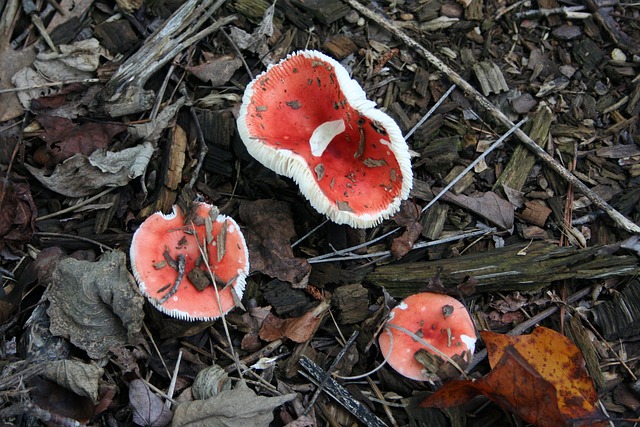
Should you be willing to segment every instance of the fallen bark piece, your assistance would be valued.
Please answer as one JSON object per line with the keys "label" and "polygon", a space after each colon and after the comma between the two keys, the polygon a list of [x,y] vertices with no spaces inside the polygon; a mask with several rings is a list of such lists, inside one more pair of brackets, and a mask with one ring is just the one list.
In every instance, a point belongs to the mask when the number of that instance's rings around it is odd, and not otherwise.
{"label": "fallen bark piece", "polygon": [[445,287],[454,287],[471,277],[477,282],[477,292],[489,292],[519,290],[536,291],[553,281],[567,279],[603,279],[611,277],[632,275],[640,273],[637,256],[623,254],[617,255],[614,248],[606,246],[599,246],[580,249],[573,247],[562,247],[542,242],[535,242],[529,246],[522,244],[504,247],[490,251],[435,261],[391,264],[379,267],[364,280],[378,286],[384,286],[392,296],[402,298],[414,293],[437,275]]}

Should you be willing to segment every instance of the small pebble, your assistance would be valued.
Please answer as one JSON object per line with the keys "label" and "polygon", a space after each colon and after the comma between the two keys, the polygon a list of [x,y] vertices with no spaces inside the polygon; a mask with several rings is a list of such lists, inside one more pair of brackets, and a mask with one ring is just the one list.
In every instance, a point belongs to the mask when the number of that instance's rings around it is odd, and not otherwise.
{"label": "small pebble", "polygon": [[602,96],[608,93],[609,91],[606,85],[601,81],[597,81],[594,86],[594,91],[595,91],[597,95]]}
{"label": "small pebble", "polygon": [[611,57],[614,61],[625,62],[627,58],[623,51],[617,48],[614,48],[611,53]]}
{"label": "small pebble", "polygon": [[351,24],[355,24],[360,18],[359,14],[354,10],[353,10],[347,14],[344,18],[347,22]]}
{"label": "small pebble", "polygon": [[461,5],[457,4],[446,3],[441,6],[441,7],[440,11],[442,15],[452,18],[461,18],[463,15],[463,9]]}

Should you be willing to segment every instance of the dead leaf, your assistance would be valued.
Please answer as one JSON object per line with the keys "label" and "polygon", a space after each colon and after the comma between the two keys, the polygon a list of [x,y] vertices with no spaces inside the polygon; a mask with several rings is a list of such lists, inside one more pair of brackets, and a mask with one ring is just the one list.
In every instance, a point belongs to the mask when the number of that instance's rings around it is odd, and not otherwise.
{"label": "dead leaf", "polygon": [[[5,89],[11,87],[10,83],[13,77],[18,71],[27,66],[31,65],[36,55],[36,43],[30,46],[18,51],[11,49],[12,32],[15,30],[15,19],[22,9],[21,2],[3,2],[3,9],[0,18],[0,88]],[[0,123],[16,118],[22,115],[24,111],[19,100],[16,92],[0,93]]]}
{"label": "dead leaf", "polygon": [[198,65],[187,67],[187,70],[199,79],[205,82],[209,82],[213,88],[226,84],[237,70],[242,66],[242,62],[240,59],[230,55],[216,56],[208,52],[203,52],[204,62]]}
{"label": "dead leaf", "polygon": [[59,261],[53,271],[50,285],[46,293],[51,305],[47,311],[51,321],[50,331],[56,335],[66,337],[75,345],[85,350],[91,358],[96,359],[106,356],[110,347],[129,343],[142,328],[144,298],[137,292],[135,281],[126,268],[126,255],[119,251],[105,253],[98,262],[79,261],[69,258]]}
{"label": "dead leaf", "polygon": [[271,51],[267,43],[267,39],[272,36],[274,30],[273,21],[275,9],[275,2],[265,10],[258,27],[250,34],[240,28],[233,26],[230,27],[230,37],[240,49],[245,49],[258,54],[261,59],[262,63],[266,66],[273,63],[277,60]]}
{"label": "dead leaf", "polygon": [[171,411],[166,407],[164,402],[155,394],[151,392],[145,383],[139,379],[133,379],[129,385],[129,405],[132,410],[132,421],[136,424],[141,426],[162,427],[167,426],[171,421],[173,415]]}
{"label": "dead leaf", "polygon": [[117,152],[106,152],[102,150],[97,150],[88,157],[77,154],[58,165],[51,175],[47,175],[46,170],[35,168],[27,164],[25,166],[33,176],[47,188],[57,193],[70,197],[80,197],[92,195],[97,193],[106,187],[117,187],[126,185],[133,179],[143,174],[153,153],[153,147],[149,142]]}
{"label": "dead leaf", "polygon": [[126,126],[119,123],[89,122],[78,125],[71,120],[66,118],[53,116],[47,114],[43,114],[36,117],[36,120],[41,124],[44,129],[44,133],[41,137],[47,144],[47,148],[50,155],[50,160],[46,166],[52,167],[78,153],[88,156],[96,150],[100,148],[106,149],[114,136],[126,130]]}
{"label": "dead leaf", "polygon": [[423,402],[421,406],[445,408],[462,404],[478,394],[483,394],[507,410],[517,414],[525,421],[542,427],[551,426],[571,425],[575,421],[583,425],[597,426],[606,424],[604,415],[597,405],[598,398],[593,383],[586,370],[584,360],[578,348],[566,337],[552,330],[538,326],[531,335],[511,336],[484,331],[480,333],[487,347],[492,372],[476,381],[450,381]]}
{"label": "dead leaf", "polygon": [[0,179],[0,210],[0,251],[6,246],[15,251],[19,251],[23,245],[32,239],[35,227],[35,220],[37,216],[37,209],[32,197],[28,183],[24,182],[14,182],[7,178],[5,179]]}
{"label": "dead leaf", "polygon": [[421,212],[420,207],[411,201],[403,201],[401,204],[400,211],[392,217],[398,225],[406,228],[405,232],[400,236],[394,238],[391,247],[391,253],[394,259],[400,259],[412,249],[415,242],[420,236],[423,228],[419,221],[420,220]]}
{"label": "dead leaf", "polygon": [[295,393],[272,397],[259,396],[247,386],[245,381],[239,381],[233,390],[223,391],[218,395],[206,400],[198,400],[179,404],[175,411],[172,423],[174,427],[182,426],[199,427],[268,427],[273,420],[273,410],[296,397]]}
{"label": "dead leaf", "polygon": [[[95,410],[95,406],[89,398],[79,396],[68,389],[53,382],[36,375],[26,381],[26,385],[29,389],[29,396],[31,401],[36,405],[43,410],[60,417],[72,419],[77,421],[82,425],[87,425],[93,416]],[[67,423],[73,425],[75,424]]]}
{"label": "dead leaf", "polygon": [[246,201],[242,203],[239,210],[240,218],[245,224],[249,224],[244,233],[251,259],[251,272],[258,271],[268,276],[291,283],[293,287],[302,288],[307,286],[311,267],[306,259],[294,257],[290,242],[296,235],[293,220],[289,206],[286,202],[271,200],[258,200],[256,201]]}
{"label": "dead leaf", "polygon": [[488,221],[506,230],[510,230],[513,226],[514,222],[514,208],[512,204],[503,199],[495,193],[489,191],[478,197],[471,197],[461,194],[456,196],[449,191],[442,196],[442,200],[453,203],[465,209],[471,210]]}
{"label": "dead leaf", "polygon": [[94,364],[85,363],[75,360],[55,360],[47,363],[46,369],[43,373],[44,377],[72,391],[78,395],[90,398],[95,404],[98,401],[100,380],[105,370]]}
{"label": "dead leaf", "polygon": [[37,71],[50,81],[56,82],[60,82],[85,79],[93,77],[100,63],[101,56],[109,58],[108,52],[102,47],[97,39],[93,38],[77,41],[71,44],[62,44],[58,45],[59,52],[42,52],[37,55],[33,65],[36,71]]}
{"label": "dead leaf", "polygon": [[270,342],[286,337],[297,343],[303,343],[310,339],[318,328],[319,324],[330,305],[327,301],[323,301],[313,309],[302,316],[295,318],[283,319],[271,314],[264,319],[260,332],[260,339]]}

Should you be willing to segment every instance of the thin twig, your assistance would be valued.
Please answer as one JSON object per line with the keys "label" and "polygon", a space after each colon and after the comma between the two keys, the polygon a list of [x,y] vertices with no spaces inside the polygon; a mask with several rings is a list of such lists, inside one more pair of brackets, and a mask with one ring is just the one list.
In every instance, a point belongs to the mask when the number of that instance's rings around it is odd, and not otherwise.
{"label": "thin twig", "polygon": [[315,227],[295,242],[291,245],[292,248],[296,247],[299,244],[318,230],[323,226],[329,222],[329,221],[330,220],[326,219],[324,221]]}
{"label": "thin twig", "polygon": [[422,210],[423,213],[431,207],[436,202],[451,188],[471,170],[479,163],[492,151],[496,148],[509,136],[521,127],[528,119],[526,117],[514,125],[503,135],[469,165],[434,197]]}
{"label": "thin twig", "polygon": [[115,249],[102,243],[95,240],[75,235],[61,233],[51,232],[37,232],[34,234],[38,237],[44,237],[65,239],[76,240],[81,241],[95,245],[101,248],[101,250],[112,251]]}
{"label": "thin twig", "polygon": [[[196,238],[196,240],[200,254],[203,260],[206,260],[205,265],[214,289],[223,326],[228,343],[233,362],[237,369],[240,378],[243,378],[241,365],[233,346],[233,342],[231,338],[228,325],[225,314],[223,311],[220,295],[216,282],[216,278],[208,261],[209,257],[207,246],[204,240],[202,246]],[[194,224],[192,222],[191,226],[194,232],[196,236]],[[231,292],[234,292],[232,288]]]}
{"label": "thin twig", "polygon": [[[412,249],[419,249],[437,245],[454,241],[462,240],[468,238],[488,235],[497,231],[496,227],[463,233],[453,235],[440,239],[431,241],[419,242],[413,245]],[[391,255],[389,250],[372,253],[351,255],[333,258],[326,258],[318,259],[319,257],[312,258],[308,260],[309,264],[331,262],[363,259],[375,257],[386,257]]]}
{"label": "thin twig", "polygon": [[114,190],[117,187],[113,187],[105,190],[77,204],[61,210],[45,215],[36,218],[36,221],[40,221],[48,219],[74,211],[79,208],[89,204]]}
{"label": "thin twig", "polygon": [[432,107],[421,119],[405,136],[404,139],[409,139],[418,128],[430,117],[433,113],[444,101],[451,93],[456,87],[455,83],[448,89]]}

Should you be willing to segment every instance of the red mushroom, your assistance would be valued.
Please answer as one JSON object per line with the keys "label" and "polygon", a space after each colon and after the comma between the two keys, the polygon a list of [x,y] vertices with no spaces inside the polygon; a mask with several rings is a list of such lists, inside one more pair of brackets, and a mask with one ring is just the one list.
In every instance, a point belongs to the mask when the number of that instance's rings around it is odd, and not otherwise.
{"label": "red mushroom", "polygon": [[[233,308],[242,296],[249,267],[247,247],[239,226],[232,218],[218,214],[217,208],[203,203],[198,205],[194,219],[185,225],[185,218],[179,207],[175,206],[172,214],[167,215],[157,212],[144,221],[133,236],[130,252],[132,270],[141,291],[157,309],[171,316],[186,320],[214,320]],[[219,305],[216,290],[210,280],[209,267],[215,280],[220,300]],[[206,249],[207,260],[203,260],[199,246]]]}
{"label": "red mushroom", "polygon": [[396,325],[413,333],[436,348],[442,353],[450,358],[455,355],[473,354],[477,337],[473,321],[463,304],[451,297],[440,294],[427,292],[409,296],[391,311],[387,325],[378,339],[381,351],[387,361],[397,372],[406,377],[420,381],[427,380],[423,372],[424,366],[417,361],[414,356],[418,350],[424,349],[434,354],[441,356],[406,333],[392,326]]}
{"label": "red mushroom", "polygon": [[279,63],[271,66],[247,86],[237,122],[239,133],[250,154],[268,168],[293,179],[314,208],[335,222],[361,228],[373,226],[397,212],[401,201],[407,198],[412,187],[412,173],[409,150],[398,126],[392,118],[377,108],[374,102],[366,99],[365,93],[356,81],[351,79],[346,69],[335,60],[319,52],[310,50],[293,53]]}

